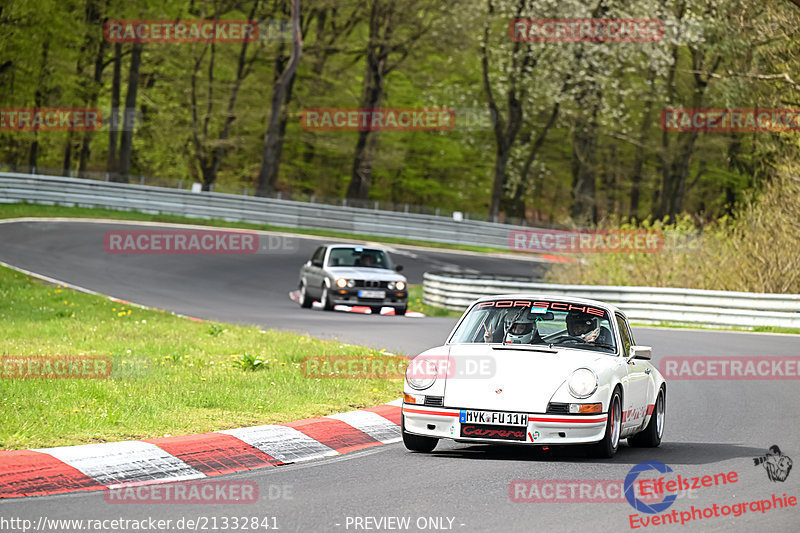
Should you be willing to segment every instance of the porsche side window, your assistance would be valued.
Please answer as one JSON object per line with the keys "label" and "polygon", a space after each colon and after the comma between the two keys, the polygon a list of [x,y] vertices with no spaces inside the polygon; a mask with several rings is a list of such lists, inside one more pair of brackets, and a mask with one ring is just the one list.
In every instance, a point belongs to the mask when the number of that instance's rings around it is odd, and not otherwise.
{"label": "porsche side window", "polygon": [[623,350],[622,353],[625,358],[630,354],[630,348],[632,344],[630,333],[628,328],[627,323],[621,315],[616,315],[616,318],[620,333],[622,342],[622,346]]}

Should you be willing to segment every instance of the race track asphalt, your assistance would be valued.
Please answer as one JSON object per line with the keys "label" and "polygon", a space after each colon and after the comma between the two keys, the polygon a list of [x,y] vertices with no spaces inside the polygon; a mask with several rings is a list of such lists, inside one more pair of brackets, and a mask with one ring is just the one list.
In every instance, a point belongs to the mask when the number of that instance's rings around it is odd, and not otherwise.
{"label": "race track asphalt", "polygon": [[[518,503],[511,500],[509,489],[515,480],[562,481],[596,479],[622,481],[632,466],[647,460],[662,461],[683,477],[738,472],[737,483],[694,490],[682,495],[666,512],[727,506],[784,495],[800,497],[800,472],[792,471],[784,482],[772,482],[752,458],[763,455],[771,445],[778,445],[787,457],[800,458],[800,403],[797,380],[669,381],[665,439],[658,449],[632,449],[623,443],[614,460],[592,459],[579,449],[539,449],[441,442],[433,454],[411,454],[399,443],[314,462],[257,470],[216,479],[253,480],[260,486],[261,501],[248,505],[123,505],[107,503],[101,493],[79,493],[0,501],[0,518],[82,518],[86,519],[143,518],[173,520],[171,527],[159,531],[186,531],[175,527],[179,519],[204,517],[217,519],[217,531],[222,531],[223,517],[274,517],[281,531],[634,531],[797,531],[800,520],[797,507],[699,519],[686,524],[632,528],[629,516],[636,513],[627,502]],[[320,239],[298,239],[295,250],[249,256],[108,255],[101,244],[105,230],[130,226],[76,222],[0,223],[0,261],[124,299],[197,317],[293,330],[412,354],[441,342],[454,324],[454,319],[377,316],[301,309],[286,296],[296,287],[298,267],[310,256]],[[654,346],[655,365],[665,356],[743,355],[797,356],[800,352],[800,336],[649,328],[635,328],[636,343]],[[392,247],[393,259],[405,265],[411,283],[419,283],[425,270],[459,270],[521,275],[540,275],[542,264],[501,258]],[[395,527],[388,517],[408,517],[410,528]]]}

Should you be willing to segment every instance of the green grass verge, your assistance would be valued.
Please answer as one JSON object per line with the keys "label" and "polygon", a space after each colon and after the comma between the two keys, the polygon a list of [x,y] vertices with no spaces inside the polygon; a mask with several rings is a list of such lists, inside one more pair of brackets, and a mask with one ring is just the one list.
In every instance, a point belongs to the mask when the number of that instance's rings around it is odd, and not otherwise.
{"label": "green grass verge", "polygon": [[408,288],[409,295],[408,304],[408,310],[420,312],[427,316],[459,318],[464,313],[462,312],[452,311],[447,309],[423,303],[422,299],[423,293],[423,285],[409,285]]}
{"label": "green grass verge", "polygon": [[0,356],[109,356],[114,370],[104,379],[8,379],[7,366],[0,378],[0,448],[18,449],[179,435],[246,426],[283,422],[371,406],[400,398],[403,384],[397,379],[331,379],[307,377],[301,362],[308,356],[352,355],[369,360],[394,360],[389,356],[364,348],[282,332],[218,323],[198,322],[166,312],[119,304],[106,298],[43,284],[11,269],[0,267]]}
{"label": "green grass verge", "polygon": [[713,326],[715,325],[704,326],[700,324],[689,323],[661,322],[655,324],[643,323],[636,323],[632,322],[630,326],[635,327],[669,328],[678,329],[696,329],[706,331],[737,331],[744,332],[789,334],[800,335],[800,328],[794,328],[775,326],[758,326],[746,327],[724,326]]}
{"label": "green grass verge", "polygon": [[431,248],[448,249],[484,253],[513,253],[521,256],[530,255],[525,252],[517,252],[507,249],[433,242],[401,238],[349,233],[329,230],[290,228],[261,224],[228,221],[220,219],[204,219],[162,214],[157,215],[137,212],[106,209],[31,204],[25,203],[16,203],[12,204],[0,204],[0,218],[35,217],[106,218],[143,221],[201,225],[246,229],[273,231],[346,240],[362,240],[391,244],[422,246]]}

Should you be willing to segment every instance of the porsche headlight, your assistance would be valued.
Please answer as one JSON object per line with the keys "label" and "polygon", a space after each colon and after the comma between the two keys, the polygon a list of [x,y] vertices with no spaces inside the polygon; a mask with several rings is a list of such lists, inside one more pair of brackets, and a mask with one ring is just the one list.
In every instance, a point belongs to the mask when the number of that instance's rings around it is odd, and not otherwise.
{"label": "porsche headlight", "polygon": [[579,368],[573,372],[568,381],[568,386],[570,394],[574,397],[580,399],[586,398],[592,395],[598,388],[598,378],[595,372],[587,368]]}
{"label": "porsche headlight", "polygon": [[343,278],[340,278],[336,280],[336,284],[339,288],[343,288],[347,286],[348,280]]}
{"label": "porsche headlight", "polygon": [[435,362],[429,359],[415,359],[410,362],[406,370],[405,378],[409,386],[417,390],[423,390],[432,386],[436,379],[438,370]]}

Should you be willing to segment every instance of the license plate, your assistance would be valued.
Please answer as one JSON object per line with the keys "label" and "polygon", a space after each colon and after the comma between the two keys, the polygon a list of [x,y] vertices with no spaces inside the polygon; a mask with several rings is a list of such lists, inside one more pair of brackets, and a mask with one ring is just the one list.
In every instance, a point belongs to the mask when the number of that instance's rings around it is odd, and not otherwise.
{"label": "license plate", "polygon": [[460,422],[463,424],[485,424],[509,426],[527,426],[528,422],[528,415],[523,413],[495,412],[490,411],[460,410]]}
{"label": "license plate", "polygon": [[358,290],[358,298],[375,299],[385,299],[385,291],[379,290]]}

